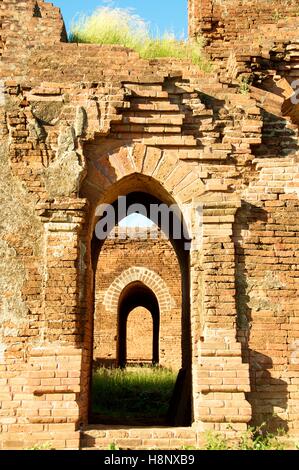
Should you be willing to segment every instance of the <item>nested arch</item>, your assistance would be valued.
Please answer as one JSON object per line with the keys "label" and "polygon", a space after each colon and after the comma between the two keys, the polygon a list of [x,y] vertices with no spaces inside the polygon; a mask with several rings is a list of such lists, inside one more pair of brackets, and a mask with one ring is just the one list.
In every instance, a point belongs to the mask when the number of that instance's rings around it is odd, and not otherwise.
{"label": "nested arch", "polygon": [[[160,310],[158,300],[152,289],[147,286],[141,281],[135,281],[129,283],[122,291],[119,298],[117,315],[118,319],[118,349],[117,353],[118,365],[121,367],[125,367],[128,359],[127,355],[128,321],[129,317],[132,311],[141,306],[150,312],[152,319],[152,328],[143,331],[140,337],[135,339],[138,339],[139,358],[141,363],[142,361],[143,338],[148,335],[152,335],[152,358],[151,362],[154,364],[159,364],[160,328]],[[138,328],[136,328],[136,334],[138,334]]]}
{"label": "nested arch", "polygon": [[[108,319],[112,325],[113,333],[105,334],[105,341],[114,355],[117,341],[119,343],[114,325],[118,310],[118,301],[125,286],[133,282],[143,281],[151,288],[156,296],[161,313],[159,364],[176,368],[176,364],[186,371],[183,389],[190,395],[190,401],[183,400],[184,392],[180,403],[185,410],[185,416],[191,417],[191,365],[192,361],[190,299],[190,253],[193,235],[184,210],[190,204],[190,190],[194,199],[204,192],[198,172],[174,156],[170,161],[157,149],[137,144],[121,146],[107,140],[104,149],[99,140],[85,146],[85,153],[88,158],[88,174],[81,188],[81,193],[90,203],[90,216],[86,227],[87,243],[87,267],[90,279],[86,286],[87,290],[86,297],[93,299],[93,303],[88,304],[88,316],[90,320],[91,328],[87,330],[85,337],[86,343],[86,354],[91,365],[94,357],[92,347],[95,343],[94,315],[96,302],[95,295],[95,282],[98,264],[104,249],[108,235],[102,239],[97,236],[95,229],[101,217],[97,210],[100,205],[110,204],[115,209],[115,226],[123,219],[118,211],[118,198],[125,196],[127,208],[133,203],[143,204],[148,212],[151,205],[163,204],[168,207],[175,205],[178,211],[170,218],[169,239],[174,249],[180,269],[181,288],[180,292],[181,302],[172,309],[173,299],[160,276],[150,275],[138,267],[137,272],[131,269],[112,283],[101,299],[106,311]],[[181,225],[181,237],[176,237],[175,228],[179,225],[178,220]],[[159,221],[157,225],[164,231]],[[167,311],[168,315],[163,315],[163,311]]]}
{"label": "nested arch", "polygon": [[[200,168],[180,159],[177,153],[167,153],[158,148],[144,145],[140,143],[133,143],[114,141],[110,142],[95,141],[85,145],[85,152],[88,157],[87,175],[82,184],[81,195],[90,201],[91,214],[89,227],[90,235],[94,231],[99,215],[99,206],[107,204],[114,204],[120,196],[128,196],[132,194],[146,194],[148,202],[152,204],[157,202],[165,204],[169,207],[176,205],[184,227],[184,233],[187,239],[192,240],[197,236],[197,232],[194,233],[194,224],[192,220],[192,213],[193,201],[200,201],[206,192],[206,188]],[[134,201],[146,205],[146,201],[142,196],[138,199],[134,196]]]}
{"label": "nested arch", "polygon": [[114,184],[123,182],[130,178],[134,178],[135,191],[143,190],[147,187],[151,190],[155,182],[161,185],[160,191],[156,183],[155,196],[165,198],[166,192],[173,197],[175,197],[176,203],[180,206],[189,201],[191,192],[194,198],[199,198],[207,191],[202,178],[202,172],[197,167],[179,159],[178,155],[173,153],[167,154],[157,147],[153,147],[137,143],[133,143],[112,141],[109,146],[107,141],[103,150],[100,140],[99,145],[95,142],[84,145],[89,158],[88,163],[88,172],[81,189],[82,194],[91,201],[100,201],[108,190],[110,202],[117,196],[117,186],[111,188]]}
{"label": "nested arch", "polygon": [[104,305],[107,311],[114,311],[118,308],[121,295],[125,288],[132,283],[140,282],[152,290],[156,297],[159,305],[160,311],[169,311],[176,306],[175,301],[169,291],[168,287],[163,279],[155,272],[147,268],[134,266],[124,271],[115,279],[107,290],[104,297]]}

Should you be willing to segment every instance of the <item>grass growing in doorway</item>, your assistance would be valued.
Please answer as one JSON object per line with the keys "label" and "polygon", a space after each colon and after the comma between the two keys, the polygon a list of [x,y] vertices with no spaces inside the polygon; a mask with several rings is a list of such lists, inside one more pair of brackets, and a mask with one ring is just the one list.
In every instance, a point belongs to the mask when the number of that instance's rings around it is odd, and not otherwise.
{"label": "grass growing in doorway", "polygon": [[147,425],[152,424],[164,424],[177,377],[176,373],[167,369],[156,367],[134,367],[125,369],[112,369],[100,368],[94,372],[92,392],[93,402],[93,414],[97,422],[113,424]]}

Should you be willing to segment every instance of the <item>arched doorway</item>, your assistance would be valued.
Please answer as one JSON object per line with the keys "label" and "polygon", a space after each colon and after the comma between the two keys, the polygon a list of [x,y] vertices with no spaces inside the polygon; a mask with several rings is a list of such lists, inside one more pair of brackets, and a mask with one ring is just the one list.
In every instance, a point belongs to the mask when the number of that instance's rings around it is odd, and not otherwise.
{"label": "arched doorway", "polygon": [[128,363],[155,364],[159,364],[159,330],[160,320],[159,305],[155,294],[144,284],[140,282],[136,282],[128,285],[122,293],[119,301],[118,312],[119,333],[118,338],[118,365],[124,368]]}
{"label": "arched doorway", "polygon": [[[172,348],[180,351],[180,368],[184,373],[184,381],[175,389],[177,395],[175,399],[176,406],[172,413],[173,424],[182,425],[191,424],[191,347],[190,314],[189,257],[190,240],[182,216],[179,212],[177,205],[176,210],[172,208],[166,216],[169,217],[167,229],[167,235],[175,252],[180,271],[181,285],[181,306],[179,323],[180,333],[172,344]],[[158,334],[159,322],[158,308],[155,304],[155,299],[147,288],[135,285],[133,290],[124,292],[120,300],[118,313],[121,313],[117,338],[118,342],[118,365],[123,367],[126,362],[126,323],[129,313],[133,307],[147,306],[153,315],[154,329],[154,340],[153,361],[156,362],[159,358]],[[132,183],[138,187],[142,179],[141,175],[136,175],[136,181],[131,177],[125,179],[112,188],[123,197],[125,196],[126,209],[137,204],[142,205],[150,216],[152,206],[163,206],[164,210],[174,205],[174,201],[168,193],[155,181],[151,181],[151,192],[135,191],[131,192],[123,188],[126,186],[130,188]],[[92,242],[92,250],[91,254],[94,274],[96,272],[98,263],[101,258],[101,254],[105,241],[96,236],[96,230]],[[118,198],[111,201],[107,198],[116,215],[115,220],[116,226],[127,213],[120,215]],[[163,218],[165,214],[161,213],[155,221],[163,229]],[[151,193],[155,185],[159,186],[158,197]],[[142,302],[134,300],[133,291],[140,300],[142,294],[143,298]],[[165,333],[165,341],[171,342]],[[98,223],[102,221],[103,217],[97,219]],[[144,182],[150,183],[147,178]],[[177,235],[179,227],[180,236]]]}
{"label": "arched doorway", "polygon": [[[135,203],[143,200],[148,208],[152,200],[161,202],[169,206],[176,202],[184,215],[186,206],[191,205],[192,219],[185,217],[182,225],[188,225],[191,241],[191,257],[184,237],[177,240],[170,229],[170,235],[180,266],[182,281],[181,343],[182,353],[182,365],[186,372],[186,379],[180,388],[180,397],[174,409],[175,424],[190,425],[191,422],[200,423],[202,429],[210,429],[213,423],[224,423],[236,415],[239,401],[223,386],[223,392],[230,405],[229,418],[218,415],[217,405],[207,408],[205,404],[214,405],[214,391],[219,391],[218,386],[205,385],[212,367],[213,373],[220,374],[218,354],[220,350],[222,368],[228,373],[235,362],[225,359],[231,349],[233,358],[237,353],[239,366],[242,360],[236,340],[235,279],[231,271],[234,260],[234,246],[232,238],[232,224],[239,201],[227,190],[215,190],[206,182],[200,161],[204,156],[194,148],[196,140],[184,134],[176,139],[170,137],[121,132],[117,125],[107,126],[106,115],[102,115],[97,107],[97,120],[103,128],[96,127],[84,145],[84,156],[87,161],[87,174],[81,187],[80,196],[88,200],[89,210],[80,240],[81,266],[80,274],[86,281],[80,295],[84,341],[82,362],[80,416],[87,423],[91,400],[87,398],[92,376],[95,291],[95,272],[104,242],[97,240],[93,236],[98,219],[97,207],[101,204],[115,204],[119,196],[131,197]],[[242,423],[249,422],[250,410],[243,394],[248,391],[247,376],[236,391],[243,404],[242,413],[246,410]],[[121,122],[122,116],[115,109],[114,122]],[[130,110],[136,105],[133,99],[127,99]],[[225,293],[227,299],[225,307],[219,303]],[[167,88],[168,100],[171,100],[171,90]],[[130,89],[129,94],[135,97],[135,92]],[[151,94],[145,101],[153,101]],[[127,93],[128,88],[124,87],[121,91]],[[202,417],[204,409],[208,415]],[[118,97],[123,100],[124,94]],[[214,263],[215,249],[217,253]],[[185,406],[189,402],[188,411]]]}
{"label": "arched doorway", "polygon": [[[149,310],[152,317],[153,329],[153,362],[162,366],[176,370],[180,369],[182,365],[181,338],[181,324],[182,296],[180,267],[174,250],[169,241],[164,239],[152,240],[124,240],[120,242],[113,240],[110,245],[103,247],[96,271],[95,292],[94,337],[93,358],[97,365],[118,367],[123,364],[123,358],[119,363],[119,357],[125,358],[125,353],[119,353],[125,349],[126,319],[133,308],[143,307]],[[106,289],[107,282],[119,266],[130,264],[129,269],[124,269]],[[160,269],[160,275],[151,268],[158,263],[166,265],[166,269]],[[117,261],[117,266],[113,265],[113,255],[115,257],[115,252],[118,252]],[[109,274],[103,272],[110,259]],[[150,250],[152,259],[144,259],[148,254]],[[136,265],[131,266],[132,256]],[[122,248],[118,253],[119,244]],[[130,245],[126,251],[126,245]],[[134,251],[130,250],[133,245]]]}
{"label": "arched doorway", "polygon": [[[153,328],[153,318],[150,311],[143,307],[137,307],[130,312],[127,320],[126,331],[126,365],[132,365],[139,364],[143,365],[152,364],[157,364],[157,360],[154,356],[154,346],[155,342]],[[142,345],[140,340],[143,337]]]}
{"label": "arched doorway", "polygon": [[[181,335],[177,343],[181,349],[181,367],[186,371],[184,383],[180,388],[180,399],[176,400],[177,405],[173,414],[175,424],[190,425],[193,419],[197,419],[195,402],[199,395],[192,390],[198,389],[196,371],[192,379],[192,360],[196,368],[198,353],[198,340],[202,328],[201,293],[200,283],[202,275],[200,271],[195,269],[198,246],[201,246],[202,234],[201,215],[196,220],[198,203],[206,190],[205,185],[198,170],[194,165],[180,159],[179,155],[171,148],[164,150],[146,141],[125,140],[125,135],[119,134],[115,140],[110,136],[96,136],[84,145],[84,154],[87,160],[87,174],[81,189],[81,196],[89,201],[89,219],[86,225],[86,241],[84,261],[86,265],[87,280],[85,293],[87,326],[84,333],[85,345],[83,361],[90,365],[89,369],[85,368],[82,375],[82,390],[91,390],[94,335],[95,291],[95,275],[105,241],[94,236],[99,217],[98,207],[104,204],[113,205],[116,214],[115,225],[119,223],[122,214],[118,214],[117,203],[119,197],[126,196],[126,206],[135,203],[142,203],[149,213],[151,204],[163,204],[168,208],[175,204],[177,210],[169,225],[169,236],[179,264],[181,279],[181,297],[182,305],[180,319]],[[91,398],[81,406],[83,416],[87,417],[88,413],[84,414],[91,407]],[[183,230],[183,236],[176,237],[174,228],[179,225]],[[161,220],[157,220],[157,225],[161,227]],[[190,260],[190,249],[192,254],[192,266]],[[189,302],[192,295],[192,304]]]}

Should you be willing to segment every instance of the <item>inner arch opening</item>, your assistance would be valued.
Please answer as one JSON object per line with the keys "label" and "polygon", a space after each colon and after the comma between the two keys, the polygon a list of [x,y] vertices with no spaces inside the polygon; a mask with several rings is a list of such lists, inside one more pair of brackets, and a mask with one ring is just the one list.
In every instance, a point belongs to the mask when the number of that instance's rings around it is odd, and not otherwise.
{"label": "inner arch opening", "polygon": [[[136,363],[142,364],[151,363],[152,365],[159,364],[159,338],[160,316],[159,305],[155,293],[140,281],[129,284],[122,293],[119,301],[118,314],[119,333],[118,350],[118,365],[123,368],[128,364]],[[140,323],[145,313],[137,309],[141,307],[151,314],[151,325],[149,325],[148,319]],[[128,330],[128,320],[135,310],[134,318],[136,323],[130,327],[130,337]],[[134,348],[132,348],[131,355],[128,356],[128,352],[129,340],[134,343]],[[149,358],[148,344],[150,340],[152,344],[151,358]],[[137,333],[141,336],[136,337]]]}

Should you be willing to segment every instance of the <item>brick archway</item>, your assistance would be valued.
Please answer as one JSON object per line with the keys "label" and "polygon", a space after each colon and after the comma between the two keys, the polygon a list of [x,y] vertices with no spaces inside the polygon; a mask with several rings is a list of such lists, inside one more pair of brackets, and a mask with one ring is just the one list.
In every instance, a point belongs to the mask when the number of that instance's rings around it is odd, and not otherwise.
{"label": "brick archway", "polygon": [[[191,201],[199,201],[211,187],[207,188],[203,179],[206,175],[201,172],[199,168],[189,166],[184,160],[180,160],[177,152],[165,157],[165,152],[156,147],[139,143],[111,142],[96,138],[92,143],[86,145],[86,154],[90,158],[88,174],[82,184],[81,191],[82,196],[90,201],[91,207],[91,223],[88,229],[92,232],[98,216],[98,209],[101,204],[113,204],[119,195],[127,195],[130,191],[145,192],[154,196],[162,202],[170,206],[176,204],[183,215],[188,234],[191,239],[195,239],[198,231],[193,232],[195,228],[188,211]],[[98,151],[103,145],[108,148],[103,151]]]}
{"label": "brick archway", "polygon": [[[234,196],[230,199],[225,192],[227,187],[204,183],[202,174],[197,167],[191,166],[175,152],[165,151],[138,143],[116,142],[107,138],[97,138],[84,148],[89,161],[88,174],[82,186],[82,195],[90,201],[90,213],[88,229],[89,236],[93,237],[89,246],[90,265],[94,270],[104,241],[95,239],[94,231],[101,214],[97,212],[98,205],[114,205],[120,196],[126,196],[130,203],[141,203],[145,205],[158,202],[169,206],[176,203],[188,230],[188,236],[191,241],[190,251],[186,250],[186,244],[183,238],[177,240],[171,236],[181,266],[182,278],[182,368],[186,370],[185,385],[181,395],[180,403],[176,408],[177,424],[194,422],[202,430],[227,422],[237,422],[241,429],[245,431],[251,418],[251,408],[244,394],[250,390],[248,364],[243,364],[241,347],[236,338],[236,320],[235,279],[231,271],[235,261],[234,241],[232,237],[236,211],[240,205],[239,199]],[[234,374],[237,366],[243,376],[241,382],[229,384],[222,383],[224,373]],[[214,404],[213,393],[220,390],[223,394],[223,402],[227,408],[222,415]],[[211,370],[221,384],[206,386],[203,382]],[[185,212],[190,202],[194,210],[194,202],[200,210],[198,219]],[[219,301],[223,296],[219,277],[226,285],[225,304],[220,305]],[[114,284],[117,294],[114,301],[110,299],[117,311],[116,297],[120,294],[121,286]],[[218,366],[213,359],[223,357],[222,369],[218,371]],[[216,196],[210,193],[215,187],[220,192]],[[86,335],[87,353],[91,338]],[[92,320],[94,313],[91,304],[89,313]],[[232,392],[236,393],[238,400],[234,400]],[[209,275],[205,276],[205,269],[209,269]],[[192,409],[192,415],[189,420],[189,409]],[[89,375],[85,382],[89,384]]]}
{"label": "brick archway", "polygon": [[171,310],[175,305],[175,301],[171,295],[165,281],[155,272],[146,268],[140,267],[131,267],[120,274],[112,283],[106,292],[103,302],[107,311],[115,311],[118,307],[120,296],[124,289],[130,284],[138,281],[142,283],[153,291],[157,298],[161,312]]}
{"label": "brick archway", "polygon": [[153,354],[153,362],[168,368],[179,369],[184,359],[184,364],[189,364],[185,353],[183,358],[182,343],[186,344],[189,339],[187,332],[182,338],[183,281],[181,264],[173,243],[159,230],[146,230],[141,237],[132,236],[133,232],[124,236],[123,232],[116,228],[112,237],[107,239],[102,246],[99,253],[94,252],[94,304],[93,327],[93,363],[100,366],[115,366],[119,364],[120,338],[124,336],[120,331],[120,317],[124,310],[129,314],[129,309],[143,307],[149,310],[154,317],[158,311],[159,324],[158,331],[160,350],[157,345],[158,354]]}

